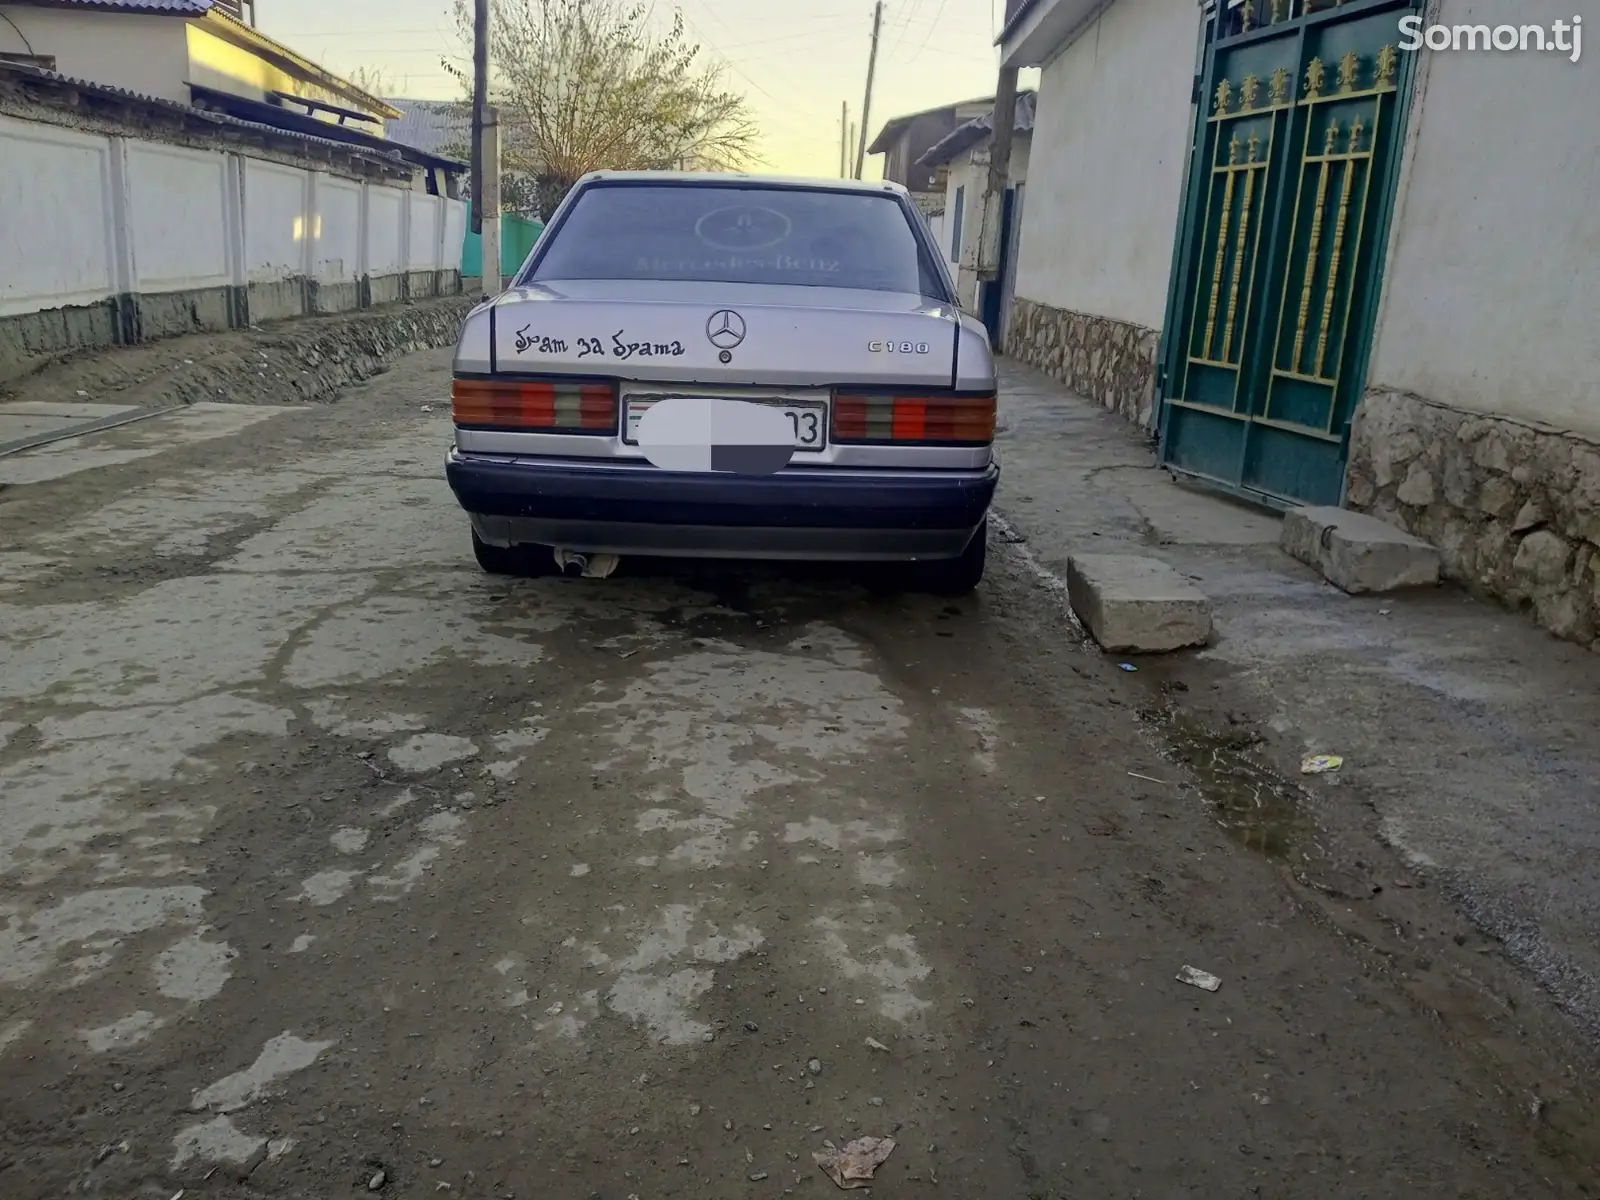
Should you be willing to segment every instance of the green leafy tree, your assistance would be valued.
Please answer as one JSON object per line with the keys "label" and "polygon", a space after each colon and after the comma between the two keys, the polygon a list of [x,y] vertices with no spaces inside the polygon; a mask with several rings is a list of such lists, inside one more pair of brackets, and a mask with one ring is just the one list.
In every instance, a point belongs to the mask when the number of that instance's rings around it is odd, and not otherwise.
{"label": "green leafy tree", "polygon": [[[492,0],[490,100],[499,112],[503,172],[533,179],[539,212],[547,218],[576,180],[594,169],[736,170],[755,164],[758,132],[745,97],[724,86],[722,71],[687,35],[681,11],[664,31],[652,23],[650,7],[621,0]],[[466,0],[456,0],[457,25],[468,46],[472,39],[472,7]],[[471,68],[448,60],[444,65],[471,92]]]}

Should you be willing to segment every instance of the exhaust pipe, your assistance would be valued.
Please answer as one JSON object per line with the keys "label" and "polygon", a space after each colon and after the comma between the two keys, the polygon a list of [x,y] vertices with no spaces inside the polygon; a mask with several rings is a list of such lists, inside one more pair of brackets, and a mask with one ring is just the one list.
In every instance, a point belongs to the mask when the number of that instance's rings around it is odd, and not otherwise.
{"label": "exhaust pipe", "polygon": [[587,568],[588,560],[586,555],[568,552],[563,568],[563,574],[570,578],[583,577]]}

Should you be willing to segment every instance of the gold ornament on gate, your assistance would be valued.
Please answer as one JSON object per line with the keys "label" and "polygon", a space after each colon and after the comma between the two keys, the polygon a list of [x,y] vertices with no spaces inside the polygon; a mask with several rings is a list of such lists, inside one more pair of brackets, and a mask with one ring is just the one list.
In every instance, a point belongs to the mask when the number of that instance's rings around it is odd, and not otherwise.
{"label": "gold ornament on gate", "polygon": [[1361,149],[1360,145],[1361,137],[1365,130],[1365,126],[1361,117],[1357,115],[1351,127],[1349,142],[1349,152],[1355,154]]}
{"label": "gold ornament on gate", "polygon": [[1270,97],[1272,105],[1282,105],[1289,103],[1290,95],[1291,73],[1287,68],[1280,66],[1273,71],[1270,84]]}
{"label": "gold ornament on gate", "polygon": [[1380,48],[1376,57],[1376,71],[1375,88],[1382,89],[1394,87],[1398,63],[1398,54],[1395,46],[1387,44]]}
{"label": "gold ornament on gate", "polygon": [[1248,111],[1254,108],[1261,84],[1260,78],[1251,72],[1245,76],[1241,85],[1241,111]]}
{"label": "gold ornament on gate", "polygon": [[1308,100],[1319,98],[1326,83],[1326,69],[1321,57],[1313,57],[1308,65],[1306,75],[1306,91]]}
{"label": "gold ornament on gate", "polygon": [[1216,103],[1218,115],[1226,114],[1229,110],[1233,92],[1232,84],[1224,78],[1218,85],[1216,91]]}
{"label": "gold ornament on gate", "polygon": [[1339,91],[1348,92],[1354,90],[1359,75],[1360,63],[1358,55],[1353,51],[1349,51],[1342,57],[1338,73]]}

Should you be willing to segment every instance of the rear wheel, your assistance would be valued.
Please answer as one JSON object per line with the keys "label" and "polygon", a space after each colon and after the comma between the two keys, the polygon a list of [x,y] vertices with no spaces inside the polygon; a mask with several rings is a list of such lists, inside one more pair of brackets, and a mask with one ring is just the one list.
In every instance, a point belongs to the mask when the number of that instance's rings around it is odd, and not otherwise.
{"label": "rear wheel", "polygon": [[481,569],[487,573],[497,575],[528,577],[553,574],[555,570],[553,551],[550,547],[531,545],[497,546],[484,542],[473,530],[472,541],[474,556]]}
{"label": "rear wheel", "polygon": [[934,561],[920,564],[918,575],[922,589],[940,596],[956,596],[968,594],[980,583],[985,572],[987,545],[987,518],[975,532],[962,554],[955,559]]}

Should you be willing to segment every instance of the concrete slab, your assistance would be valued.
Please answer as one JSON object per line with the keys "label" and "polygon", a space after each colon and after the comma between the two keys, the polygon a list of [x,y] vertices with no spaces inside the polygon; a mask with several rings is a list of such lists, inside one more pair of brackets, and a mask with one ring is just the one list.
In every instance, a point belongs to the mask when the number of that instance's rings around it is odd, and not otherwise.
{"label": "concrete slab", "polygon": [[1069,557],[1067,585],[1072,606],[1097,642],[1107,651],[1158,653],[1207,644],[1213,631],[1209,599],[1174,569],[1156,559],[1132,555],[1085,554]]}
{"label": "concrete slab", "polygon": [[1333,584],[1349,594],[1382,593],[1408,588],[1434,586],[1440,582],[1441,564],[1438,550],[1425,541],[1370,516],[1334,507],[1314,506],[1291,510],[1284,518],[1280,547],[1289,555],[1319,570]]}
{"label": "concrete slab", "polygon": [[0,416],[22,415],[58,417],[68,421],[92,421],[132,410],[133,405],[95,402],[74,402],[18,400],[0,403]]}
{"label": "concrete slab", "polygon": [[198,403],[143,422],[70,438],[0,459],[0,485],[15,486],[45,482],[90,470],[115,466],[192,444],[230,435],[256,423],[285,413],[304,410],[298,408]]}
{"label": "concrete slab", "polygon": [[0,405],[0,446],[37,435],[113,417],[130,410],[131,406],[104,404],[51,403],[47,402],[19,401]]}
{"label": "concrete slab", "polygon": [[1097,472],[1097,479],[1126,497],[1148,525],[1160,544],[1233,545],[1277,544],[1280,534],[1281,518],[1277,513],[1253,508],[1233,499],[1177,483],[1165,471],[1152,467],[1119,467]]}

